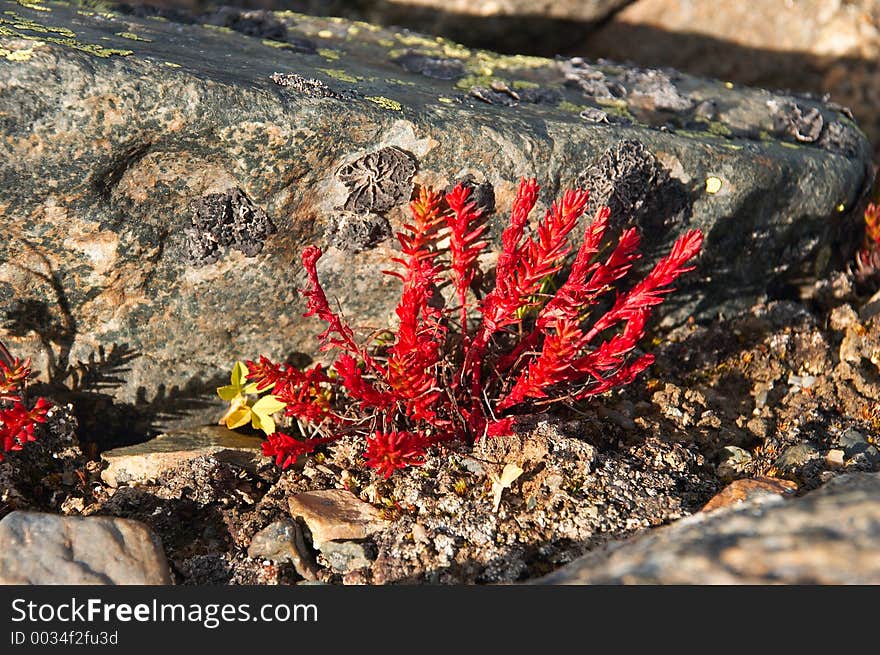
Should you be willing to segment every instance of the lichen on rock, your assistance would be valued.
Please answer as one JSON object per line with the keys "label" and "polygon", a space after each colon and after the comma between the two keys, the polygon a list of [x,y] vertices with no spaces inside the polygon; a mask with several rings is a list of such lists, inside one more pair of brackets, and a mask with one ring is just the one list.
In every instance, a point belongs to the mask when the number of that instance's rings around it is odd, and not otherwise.
{"label": "lichen on rock", "polygon": [[340,167],[336,173],[337,178],[349,189],[349,195],[343,207],[344,210],[358,213],[375,212],[380,213],[386,211],[408,199],[411,191],[411,182],[416,170],[416,160],[411,154],[395,146],[390,146],[367,154]]}
{"label": "lichen on rock", "polygon": [[185,229],[190,260],[194,265],[202,265],[215,262],[230,248],[240,251],[250,258],[261,252],[266,237],[275,232],[275,227],[262,209],[254,204],[240,188],[231,188],[224,192],[204,195],[191,205],[193,212],[191,227]]}

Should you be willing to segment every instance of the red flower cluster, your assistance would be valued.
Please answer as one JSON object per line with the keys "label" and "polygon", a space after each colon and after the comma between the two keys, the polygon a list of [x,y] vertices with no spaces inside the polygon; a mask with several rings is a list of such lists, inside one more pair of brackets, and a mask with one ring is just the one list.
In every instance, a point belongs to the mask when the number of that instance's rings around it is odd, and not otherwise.
{"label": "red flower cluster", "polygon": [[27,408],[23,396],[23,392],[30,378],[31,371],[30,360],[14,359],[4,345],[0,341],[0,461],[3,460],[5,452],[21,450],[24,445],[35,440],[35,427],[37,423],[44,423],[51,404],[43,398],[39,398],[31,409]]}
{"label": "red flower cluster", "polygon": [[303,371],[265,359],[247,362],[248,379],[280,400],[299,424],[302,438],[276,433],[269,436],[262,450],[284,468],[319,445],[351,433],[367,438],[366,464],[386,478],[399,468],[421,464],[428,445],[451,438],[474,440],[511,433],[517,415],[539,404],[573,402],[628,383],[654,361],[652,355],[634,353],[653,308],[661,303],[701,248],[703,235],[697,230],[686,233],[640,282],[623,292],[617,287],[639,257],[639,237],[635,229],[624,230],[612,247],[608,247],[609,209],[600,209],[587,228],[564,281],[553,286],[573,249],[568,240],[585,210],[589,196],[585,190],[566,191],[529,234],[527,221],[538,199],[539,187],[533,179],[520,182],[496,266],[495,285],[481,297],[474,285],[479,276],[479,257],[486,247],[484,220],[467,187],[459,185],[446,195],[423,187],[410,205],[412,219],[397,236],[401,250],[397,271],[385,271],[402,281],[401,299],[396,308],[397,328],[391,345],[371,347],[358,341],[353,330],[331,306],[316,274],[321,250],[309,245],[301,256],[310,285],[304,290],[309,316],[319,316],[328,327],[320,337],[323,349],[340,349],[329,375],[319,365]]}

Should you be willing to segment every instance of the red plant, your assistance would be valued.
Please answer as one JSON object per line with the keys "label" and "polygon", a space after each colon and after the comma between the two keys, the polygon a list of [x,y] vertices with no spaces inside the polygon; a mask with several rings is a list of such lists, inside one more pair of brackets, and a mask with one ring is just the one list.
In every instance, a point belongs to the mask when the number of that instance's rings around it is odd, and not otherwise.
{"label": "red plant", "polygon": [[597,259],[608,237],[609,209],[601,208],[592,220],[561,284],[554,286],[572,250],[569,239],[588,203],[586,190],[566,191],[529,235],[528,219],[537,201],[539,189],[535,180],[521,180],[497,261],[494,286],[481,299],[473,285],[479,278],[479,258],[486,247],[484,218],[462,184],[445,195],[423,187],[410,205],[412,219],[397,236],[401,250],[397,271],[385,271],[402,282],[401,299],[396,308],[397,326],[390,346],[362,344],[340,314],[332,309],[316,273],[321,250],[311,245],[301,255],[308,279],[306,316],[319,316],[328,326],[320,337],[323,349],[341,349],[328,375],[319,364],[303,372],[290,365],[278,365],[265,358],[247,362],[247,379],[282,402],[300,430],[299,438],[280,433],[269,434],[262,450],[284,468],[319,445],[351,433],[366,438],[366,464],[387,478],[398,468],[421,464],[428,445],[454,437],[470,441],[512,433],[517,416],[542,405],[574,402],[626,384],[653,362],[652,355],[635,353],[652,310],[671,292],[674,280],[694,267],[688,264],[700,251],[703,237],[697,229],[684,234],[643,279],[626,291],[617,288],[640,256],[637,230],[625,229],[604,259]]}
{"label": "red plant", "polygon": [[2,461],[6,452],[21,450],[24,445],[35,440],[35,428],[37,423],[45,423],[47,413],[51,405],[45,398],[38,398],[30,410],[25,402],[24,393],[31,376],[30,360],[21,360],[12,356],[2,342],[0,342],[0,461]]}

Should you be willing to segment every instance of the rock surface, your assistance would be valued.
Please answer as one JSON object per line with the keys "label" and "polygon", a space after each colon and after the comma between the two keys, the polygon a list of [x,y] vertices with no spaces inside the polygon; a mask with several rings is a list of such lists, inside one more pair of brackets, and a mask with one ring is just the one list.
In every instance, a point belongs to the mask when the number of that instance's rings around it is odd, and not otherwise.
{"label": "rock surface", "polygon": [[723,510],[695,515],[673,524],[603,548],[542,579],[545,584],[754,584],[774,583],[795,584],[880,584],[880,551],[876,548],[880,533],[880,473],[853,473],[836,478],[818,490],[796,499],[786,500],[778,496],[766,496]]}
{"label": "rock surface", "polygon": [[209,455],[222,462],[227,462],[254,471],[261,463],[269,461],[261,454],[261,439],[236,433],[220,426],[205,426],[163,434],[145,443],[113,449],[102,453],[101,458],[108,465],[101,473],[102,480],[111,487],[117,487],[121,484],[142,484],[159,479],[162,475],[186,461]]}
{"label": "rock surface", "polygon": [[137,521],[105,517],[65,517],[49,514],[16,511],[9,514],[0,522],[0,584],[21,584],[36,585],[59,584],[172,584],[172,579],[160,540],[150,529]]}
{"label": "rock surface", "polygon": [[787,3],[685,2],[678,0],[640,0],[631,4],[573,49],[578,53],[653,66],[672,66],[691,72],[758,86],[830,93],[834,101],[851,108],[875,145],[875,153],[880,153],[880,51],[880,4],[873,0],[801,0]]}
{"label": "rock surface", "polygon": [[289,499],[290,516],[303,519],[311,534],[313,543],[320,549],[325,542],[363,539],[387,526],[387,521],[382,519],[380,511],[369,504],[362,501],[348,491],[333,489],[302,493]]}
{"label": "rock surface", "polygon": [[[395,250],[382,221],[399,228],[413,184],[447,185],[464,177],[492,185],[498,210],[490,231],[497,240],[519,176],[534,175],[545,185],[544,203],[562,187],[585,183],[641,225],[650,260],[682,230],[700,226],[708,236],[700,268],[675,296],[680,312],[711,316],[783,284],[792,276],[821,269],[836,254],[845,257],[848,234],[861,218],[854,212],[867,180],[869,144],[845,114],[820,102],[740,88],[670,72],[493,54],[465,48],[447,41],[345,21],[279,13],[205,26],[77,9],[57,2],[36,8],[0,0],[0,220],[17,234],[0,255],[0,335],[21,355],[32,355],[45,378],[60,384],[101,384],[102,394],[160,415],[183,396],[208,400],[235,360],[264,353],[272,358],[314,356],[319,321],[304,321],[298,253],[306,243],[345,245],[329,226],[343,224],[357,244],[331,248],[318,267],[327,292],[363,332],[389,325],[397,287],[380,273]],[[103,356],[124,347],[124,366]],[[216,403],[203,415],[216,420]]]}

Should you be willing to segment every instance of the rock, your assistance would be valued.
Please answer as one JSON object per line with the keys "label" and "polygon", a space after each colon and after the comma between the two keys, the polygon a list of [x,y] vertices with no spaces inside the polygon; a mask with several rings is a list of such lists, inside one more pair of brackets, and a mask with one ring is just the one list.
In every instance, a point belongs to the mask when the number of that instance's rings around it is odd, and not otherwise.
{"label": "rock", "polygon": [[629,540],[608,545],[541,579],[545,584],[880,584],[880,553],[876,546],[880,533],[880,473],[858,473],[839,476],[818,490],[799,498],[784,500],[778,496],[763,496],[720,511],[702,512],[667,526],[643,533]]}
{"label": "rock", "polygon": [[734,480],[743,474],[751,463],[753,459],[751,453],[740,447],[731,445],[722,448],[722,460],[717,467],[717,473],[720,479],[728,482]]}
{"label": "rock", "polygon": [[802,443],[786,448],[774,462],[774,466],[784,472],[795,472],[799,469],[818,457],[818,452],[814,447],[806,443]]}
{"label": "rock", "polygon": [[832,449],[832,450],[827,451],[825,461],[828,466],[834,468],[839,468],[843,466],[845,462],[845,454],[843,450],[839,449]]}
{"label": "rock", "polygon": [[790,481],[760,476],[761,477],[740,479],[731,483],[707,502],[702,511],[706,512],[741,503],[763,494],[791,495],[797,489],[797,485]]}
{"label": "rock", "polygon": [[[16,229],[0,258],[0,335],[56,384],[80,370],[79,386],[100,382],[102,397],[134,407],[164,431],[170,421],[217,420],[216,387],[224,383],[234,360],[244,357],[315,357],[321,321],[302,319],[304,275],[296,261],[306,243],[333,244],[318,265],[328,295],[354,325],[380,329],[393,322],[397,288],[380,272],[397,250],[388,233],[400,229],[414,184],[442,187],[467,177],[491,184],[497,210],[489,231],[497,245],[520,176],[535,175],[544,186],[541,203],[579,179],[598,184],[602,175],[613,175],[614,187],[600,191],[641,225],[648,267],[681,231],[700,227],[708,236],[698,270],[682,280],[666,309],[669,316],[711,316],[741,307],[806,269],[820,270],[835,253],[848,259],[846,232],[861,218],[848,213],[864,191],[870,149],[850,119],[821,102],[726,85],[682,74],[603,63],[498,55],[403,31],[280,12],[223,19],[220,27],[103,12],[95,14],[59,3],[43,6],[0,0],[0,78],[0,215]],[[457,80],[424,74],[428,69],[394,62],[407,53],[454,64],[466,74]],[[586,106],[601,110],[616,120],[592,124],[579,116]],[[711,122],[696,121],[692,113],[709,100],[718,107]],[[659,215],[645,210],[659,196],[670,199]],[[819,140],[802,140],[821,121]],[[469,95],[482,88],[493,105]],[[124,359],[102,357],[124,348]]]}
{"label": "rock", "polygon": [[370,567],[375,557],[369,558],[365,544],[349,541],[328,541],[321,544],[321,553],[326,559],[330,567],[340,572],[345,573]]}
{"label": "rock", "polygon": [[848,429],[838,437],[838,444],[843,450],[845,458],[847,464],[861,464],[867,468],[871,468],[880,462],[880,452],[874,445],[870,444],[864,436],[856,430],[852,429]]}
{"label": "rock", "polygon": [[22,584],[33,585],[64,584],[71,585],[94,584],[165,585],[173,583],[160,540],[148,527],[137,521],[106,517],[66,517],[43,513],[15,511],[4,517],[0,524],[0,584]]}
{"label": "rock", "polygon": [[305,543],[299,525],[295,522],[280,520],[272,523],[254,535],[248,548],[248,556],[255,559],[267,559],[277,563],[292,563],[300,575],[306,580],[317,580],[317,568]]}
{"label": "rock", "polygon": [[848,2],[833,0],[803,0],[780,6],[769,3],[692,3],[675,0],[641,0],[630,4],[580,44],[576,51],[592,56],[636,62],[652,66],[672,66],[696,74],[710,75],[748,85],[793,89],[801,92],[830,93],[836,102],[852,108],[880,153],[880,121],[876,109],[878,83],[880,79],[880,24],[876,0],[855,0]]}
{"label": "rock", "polygon": [[387,521],[382,519],[380,511],[345,490],[323,490],[298,494],[289,500],[290,515],[294,518],[302,518],[311,533],[313,544],[321,551],[325,542],[364,539],[387,526]]}
{"label": "rock", "polygon": [[103,452],[101,456],[108,466],[101,473],[102,480],[110,486],[117,487],[122,484],[135,485],[157,480],[160,476],[184,462],[208,455],[212,456],[219,461],[236,465],[254,472],[261,463],[269,462],[261,453],[262,438],[242,435],[220,426],[202,426],[187,430],[179,430],[160,435],[144,443],[118,448]]}

